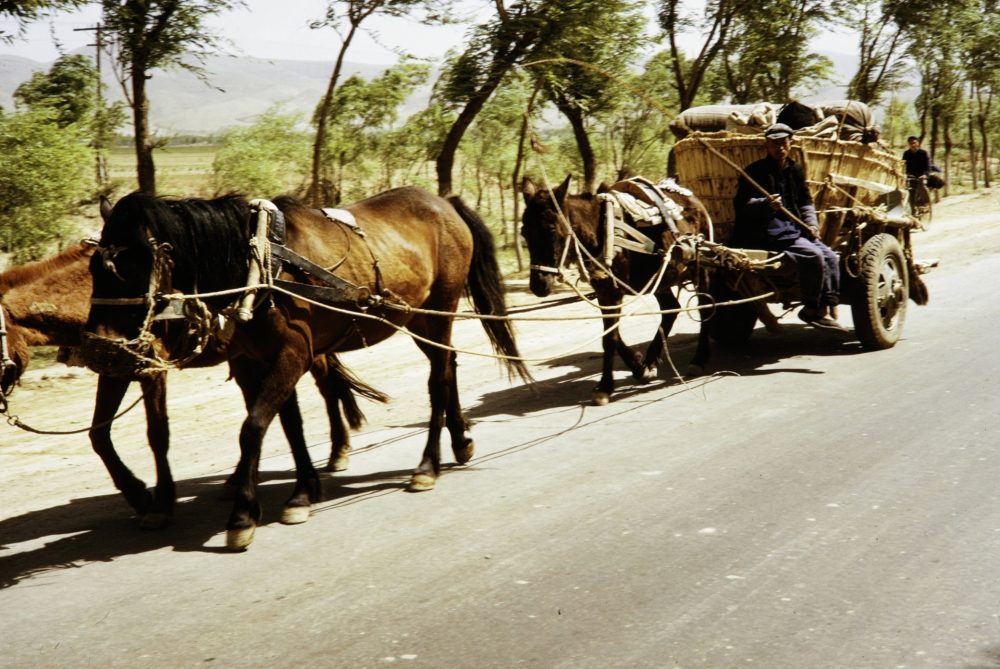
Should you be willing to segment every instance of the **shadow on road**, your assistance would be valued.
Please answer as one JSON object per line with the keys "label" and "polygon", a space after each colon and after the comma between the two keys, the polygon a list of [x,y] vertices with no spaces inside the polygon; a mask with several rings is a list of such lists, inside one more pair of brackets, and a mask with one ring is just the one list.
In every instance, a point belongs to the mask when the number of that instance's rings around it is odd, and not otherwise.
{"label": "shadow on road", "polygon": [[[130,510],[119,493],[75,499],[66,504],[32,512],[0,521],[0,589],[7,588],[27,579],[56,570],[80,568],[94,562],[110,562],[122,557],[168,548],[181,552],[225,552],[223,546],[207,546],[222,531],[232,503],[221,499],[225,474],[177,481],[178,502],[171,525],[161,530],[139,530],[135,517],[129,518]],[[379,472],[361,476],[323,476],[324,500],[315,511],[323,511],[353,503],[369,497],[404,490],[411,470]],[[292,489],[294,471],[262,471],[258,495],[264,510],[263,526],[277,524],[281,507]]]}
{"label": "shadow on road", "polygon": [[[706,368],[706,374],[733,374],[743,376],[782,374],[822,374],[818,370],[798,365],[796,361],[803,356],[838,356],[853,355],[865,352],[853,332],[826,331],[799,324],[784,325],[780,333],[772,334],[759,327],[744,347],[729,347],[713,344],[711,358]],[[590,404],[592,391],[601,373],[601,352],[597,350],[554,358],[538,366],[572,368],[561,377],[539,381],[528,388],[519,386],[483,395],[479,404],[469,408],[466,413],[472,419],[481,419],[500,414],[520,416],[541,411]],[[644,384],[637,383],[627,371],[620,359],[616,359],[616,389],[612,400],[681,385],[668,363],[661,364],[658,379]],[[669,354],[674,366],[683,374],[695,352],[698,334],[679,333],[668,338]],[[650,343],[646,342],[633,347],[642,352]]]}

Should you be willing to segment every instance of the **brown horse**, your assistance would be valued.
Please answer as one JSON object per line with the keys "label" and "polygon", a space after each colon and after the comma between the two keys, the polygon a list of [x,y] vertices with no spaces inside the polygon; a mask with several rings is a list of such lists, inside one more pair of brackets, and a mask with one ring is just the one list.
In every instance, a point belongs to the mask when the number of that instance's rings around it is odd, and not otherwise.
{"label": "brown horse", "polygon": [[[28,346],[78,347],[89,308],[91,278],[88,265],[97,243],[90,243],[74,247],[45,260],[17,267],[0,275],[0,308],[7,324],[7,337],[16,367],[15,381],[28,365]],[[163,527],[171,516],[176,496],[167,456],[169,441],[168,415],[166,405],[166,374],[156,374],[139,378],[147,419],[147,435],[156,466],[157,481],[153,493],[129,470],[116,453],[111,438],[111,420],[118,410],[130,382],[128,378],[104,375],[99,377],[90,438],[93,448],[103,461],[116,486],[139,516],[141,526],[150,529]],[[377,401],[385,401],[385,396],[358,380],[332,356],[317,356],[311,370],[328,409],[331,432],[331,453],[328,469],[339,472],[347,467],[350,448],[348,426],[357,429],[365,419],[354,397],[354,392]],[[208,366],[221,363],[226,358],[213,352],[202,355],[191,363],[196,366]],[[3,388],[4,396],[11,389]]]}
{"label": "brown horse", "polygon": [[[614,359],[616,351],[639,382],[646,381],[655,370],[665,349],[665,338],[672,329],[677,313],[663,313],[658,331],[642,357],[622,340],[618,328],[624,296],[641,290],[665,270],[655,295],[660,311],[678,310],[681,304],[669,287],[693,280],[699,287],[699,304],[708,304],[704,286],[708,278],[673,245],[685,236],[701,234],[710,239],[711,219],[703,204],[692,194],[682,189],[665,190],[666,196],[681,208],[682,217],[670,223],[662,221],[669,216],[665,212],[658,223],[641,230],[655,246],[648,249],[620,248],[614,252],[609,267],[603,267],[608,228],[602,199],[591,194],[569,195],[570,175],[563,183],[552,191],[537,188],[528,178],[523,181],[522,192],[526,206],[522,219],[522,233],[528,249],[531,263],[529,287],[537,297],[547,296],[561,275],[561,266],[568,247],[571,252],[565,262],[580,261],[586,269],[602,310],[604,329],[602,375],[592,394],[594,404],[603,405],[609,401],[615,387],[613,375]],[[688,370],[688,374],[700,374],[710,354],[709,332],[702,318],[697,350]],[[622,188],[628,182],[619,182],[611,190]],[[574,237],[580,248],[573,250]],[[669,248],[672,256],[666,257]]]}
{"label": "brown horse", "polygon": [[[388,191],[348,206],[337,222],[289,198],[251,203],[236,195],[210,200],[172,200],[135,193],[120,200],[106,216],[100,242],[101,252],[92,260],[93,296],[84,349],[90,365],[99,369],[115,357],[109,351],[131,351],[145,365],[154,357],[177,360],[187,357],[190,333],[217,327],[230,341],[225,351],[249,410],[239,435],[241,457],[235,473],[236,498],[227,525],[227,547],[246,549],[262,516],[255,482],[262,438],[278,410],[294,399],[295,385],[315,355],[376,345],[405,326],[430,362],[429,390],[431,407],[427,444],[408,487],[413,491],[432,489],[440,472],[440,436],[443,425],[449,430],[456,461],[466,463],[475,449],[459,402],[454,353],[450,348],[453,315],[466,288],[478,313],[494,317],[481,320],[495,350],[502,355],[510,373],[530,378],[518,354],[506,313],[502,282],[490,232],[480,218],[456,197],[445,199],[409,186]],[[320,492],[310,461],[296,457],[296,486],[283,512],[304,519]],[[149,326],[151,316],[167,308],[159,296],[169,290],[184,292],[188,319],[177,332]],[[270,265],[274,283],[260,288],[254,309],[240,316],[244,288],[253,280],[253,267]],[[262,220],[266,220],[270,242],[248,262],[248,248],[262,244]],[[193,292],[206,296],[194,304]]]}

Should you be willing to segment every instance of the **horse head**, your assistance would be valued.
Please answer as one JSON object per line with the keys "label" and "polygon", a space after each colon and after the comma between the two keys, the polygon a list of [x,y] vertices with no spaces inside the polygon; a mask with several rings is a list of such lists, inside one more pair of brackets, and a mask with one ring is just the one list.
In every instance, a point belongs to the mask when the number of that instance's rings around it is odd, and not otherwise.
{"label": "horse head", "polygon": [[29,358],[28,349],[16,326],[11,324],[11,320],[5,307],[0,303],[0,409],[5,409],[4,403],[7,396],[12,392],[15,385],[27,367]]}
{"label": "horse head", "polygon": [[[107,200],[100,203],[104,223],[98,247],[89,264],[93,284],[90,310],[83,337],[82,352],[87,365],[96,372],[115,375],[134,375],[156,362],[175,362],[180,358],[199,354],[211,318],[198,300],[184,300],[184,315],[171,313],[174,304],[165,296],[178,292],[185,295],[223,290],[240,285],[247,275],[248,208],[244,199],[236,195],[210,200],[174,200],[133,192],[111,207]],[[196,329],[200,333],[195,344],[191,335]],[[175,316],[185,318],[178,324]]]}
{"label": "horse head", "polygon": [[529,287],[535,296],[544,297],[550,294],[556,281],[561,277],[561,267],[566,246],[573,233],[566,211],[571,175],[568,175],[562,184],[553,190],[538,189],[532,181],[526,177],[522,182],[522,193],[525,203],[521,232],[528,249],[530,264]]}

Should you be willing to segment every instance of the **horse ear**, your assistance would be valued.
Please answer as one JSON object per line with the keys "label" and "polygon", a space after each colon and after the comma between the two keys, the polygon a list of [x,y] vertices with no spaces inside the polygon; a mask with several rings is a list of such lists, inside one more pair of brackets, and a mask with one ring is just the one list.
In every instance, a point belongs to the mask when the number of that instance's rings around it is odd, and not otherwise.
{"label": "horse ear", "polygon": [[558,202],[563,203],[567,195],[572,175],[569,173],[563,183],[553,191],[553,195]]}
{"label": "horse ear", "polygon": [[101,195],[99,208],[102,219],[107,223],[109,219],[112,208],[112,206],[109,200],[105,195]]}
{"label": "horse ear", "polygon": [[604,180],[599,185],[597,191],[598,194],[610,192],[611,188]]}
{"label": "horse ear", "polygon": [[521,184],[521,191],[525,202],[527,205],[538,190],[532,180],[527,176],[523,176]]}

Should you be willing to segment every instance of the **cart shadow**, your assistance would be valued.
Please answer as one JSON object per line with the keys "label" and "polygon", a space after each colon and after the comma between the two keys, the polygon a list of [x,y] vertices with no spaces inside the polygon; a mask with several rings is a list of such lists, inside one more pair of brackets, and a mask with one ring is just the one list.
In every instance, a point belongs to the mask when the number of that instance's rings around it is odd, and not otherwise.
{"label": "cart shadow", "polygon": [[[224,474],[177,481],[178,500],[171,523],[161,530],[142,530],[118,493],[73,499],[64,504],[0,520],[0,590],[54,571],[84,567],[92,563],[111,562],[122,557],[165,549],[181,552],[229,552],[223,546],[222,532],[232,504],[222,498]],[[351,476],[323,475],[324,501],[316,506],[322,509],[344,505],[354,499],[361,501],[373,495],[403,491],[412,470],[398,470]],[[258,496],[265,511],[261,527],[279,525],[280,510],[291,491],[295,476],[293,470],[262,472]]]}
{"label": "cart shadow", "polygon": [[[823,374],[820,370],[795,364],[801,356],[849,356],[866,352],[852,331],[845,332],[822,330],[801,324],[783,324],[780,333],[770,333],[759,327],[745,346],[729,347],[713,343],[711,356],[704,374],[734,373],[743,376],[783,374]],[[483,395],[479,403],[465,410],[470,419],[481,419],[500,414],[523,416],[541,411],[591,404],[591,393],[601,372],[602,353],[596,350],[551,359],[541,365],[551,368],[572,368],[560,377],[536,382],[529,387],[514,387]],[[689,376],[678,380],[669,362],[661,364],[657,379],[644,383],[637,383],[617,359],[615,397],[659,391],[666,387],[682,385],[698,378]],[[668,337],[668,353],[674,367],[683,374],[696,351],[698,335],[694,333],[678,333]],[[633,347],[641,351],[648,346],[647,342]]]}

